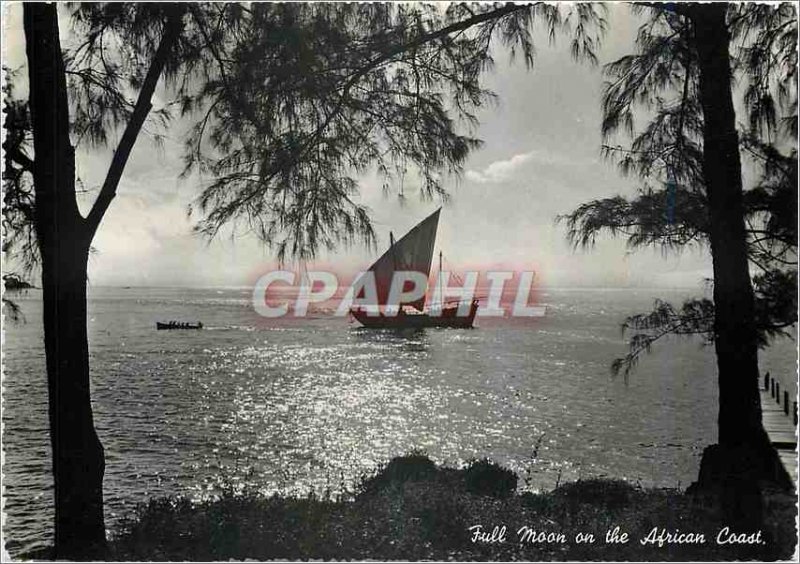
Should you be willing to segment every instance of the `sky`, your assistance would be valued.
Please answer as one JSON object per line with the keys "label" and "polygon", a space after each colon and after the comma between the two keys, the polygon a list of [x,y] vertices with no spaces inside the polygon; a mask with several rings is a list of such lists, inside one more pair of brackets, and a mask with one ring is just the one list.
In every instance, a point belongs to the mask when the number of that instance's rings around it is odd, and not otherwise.
{"label": "sky", "polygon": [[[536,33],[537,58],[531,71],[520,60],[510,63],[507,51],[495,50],[496,67],[485,75],[484,84],[496,93],[499,101],[477,112],[480,124],[474,133],[485,143],[468,158],[462,176],[446,183],[452,199],[442,209],[437,244],[451,269],[507,265],[519,270],[536,270],[538,283],[548,286],[615,287],[702,287],[702,279],[711,276],[711,258],[702,248],[666,255],[659,249],[628,250],[623,240],[601,238],[592,250],[574,250],[566,240],[566,228],[553,220],[591,199],[635,194],[637,181],[622,176],[612,163],[600,157],[602,65],[632,50],[637,23],[623,4],[609,4],[609,26],[597,68],[572,61],[565,37],[550,46],[544,33]],[[137,140],[114,200],[93,242],[96,251],[89,260],[89,280],[92,285],[144,286],[246,286],[275,265],[273,252],[252,236],[223,236],[210,242],[191,232],[197,218],[186,213],[208,178],[181,179],[182,132],[187,124],[175,123],[168,131],[162,147],[144,135]],[[361,179],[360,201],[370,207],[378,239],[378,251],[355,247],[321,255],[317,266],[336,265],[337,269],[354,272],[367,267],[388,246],[389,230],[399,237],[442,204],[417,199],[414,178],[404,179],[405,202],[383,193],[379,180],[369,176]],[[20,4],[5,4],[3,14],[3,60],[12,70],[26,65]],[[78,148],[77,173],[86,187],[100,187],[112,152]],[[67,18],[61,18],[62,43],[69,41]],[[89,211],[93,194],[81,200],[82,211]]]}

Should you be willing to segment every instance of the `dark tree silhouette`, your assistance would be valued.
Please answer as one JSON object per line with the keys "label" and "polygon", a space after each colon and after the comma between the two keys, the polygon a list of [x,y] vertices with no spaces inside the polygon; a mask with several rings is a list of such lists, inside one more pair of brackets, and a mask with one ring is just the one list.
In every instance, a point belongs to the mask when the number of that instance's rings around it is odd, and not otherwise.
{"label": "dark tree silhouette", "polygon": [[[42,279],[50,425],[55,489],[55,556],[61,558],[101,557],[105,546],[102,484],[105,460],[93,423],[86,325],[86,268],[92,239],[114,197],[131,150],[148,118],[165,123],[173,105],[152,109],[151,98],[160,79],[170,88],[182,115],[195,114],[199,120],[187,145],[187,170],[197,169],[213,178],[199,200],[204,216],[198,230],[213,235],[224,223],[243,219],[282,256],[309,257],[320,247],[373,238],[368,213],[350,199],[357,186],[354,175],[373,166],[391,180],[390,166],[400,174],[407,164],[421,174],[425,193],[445,195],[439,175],[457,172],[477,140],[458,133],[458,120],[475,121],[470,111],[491,96],[479,84],[480,72],[490,64],[489,46],[496,36],[533,64],[532,24],[543,21],[552,38],[566,29],[572,32],[571,51],[576,58],[595,59],[594,50],[604,21],[591,5],[578,5],[563,9],[549,5],[456,4],[443,11],[439,6],[390,4],[236,4],[84,3],[70,6],[78,46],[65,53],[60,42],[56,4],[25,3],[23,7],[30,100],[5,106],[19,119],[7,156],[16,206],[3,222],[14,227],[17,244],[35,232],[36,247],[28,246],[28,258],[38,256]],[[105,179],[86,218],[77,207],[74,142],[107,143],[111,129],[122,132]]]}
{"label": "dark tree silhouette", "polygon": [[77,208],[75,185],[75,153],[70,137],[71,127],[65,64],[61,48],[55,4],[26,3],[23,8],[30,91],[29,101],[34,158],[31,166],[34,189],[34,222],[41,261],[50,427],[55,491],[55,539],[56,557],[63,558],[98,556],[105,545],[102,484],[105,463],[103,449],[95,431],[90,396],[88,345],[86,329],[86,267],[92,238],[115,191],[131,149],[150,108],[150,100],[178,30],[178,17],[165,21],[162,41],[155,54],[127,126],[115,154],[102,190],[88,217],[84,218]]}
{"label": "dark tree silhouette", "polygon": [[[589,202],[561,219],[567,223],[571,240],[577,245],[591,245],[600,231],[627,236],[630,246],[657,245],[676,250],[693,244],[709,245],[713,261],[713,300],[693,299],[678,308],[659,300],[652,313],[629,317],[624,326],[634,331],[629,356],[614,363],[613,369],[628,371],[640,353],[665,334],[703,334],[716,348],[719,392],[718,443],[704,453],[699,485],[729,484],[729,493],[747,491],[747,485],[765,479],[791,485],[763,429],[758,391],[758,347],[796,321],[796,195],[797,155],[793,138],[783,141],[778,137],[783,124],[793,137],[797,121],[796,52],[797,20],[793,5],[649,4],[634,9],[650,12],[637,37],[638,51],[605,66],[609,77],[603,102],[604,113],[603,132],[607,137],[621,129],[634,138],[630,147],[604,146],[606,154],[617,159],[623,172],[637,174],[646,184],[634,200],[619,197]],[[746,84],[744,100],[749,130],[740,137],[735,124],[733,73]],[[741,152],[751,157],[761,176],[756,186],[743,191]],[[650,112],[651,121],[637,134],[633,109],[638,105]],[[751,283],[750,263],[762,271]],[[747,501],[733,494],[734,504]],[[657,181],[664,187],[654,188],[648,182]],[[742,506],[732,509],[741,518]]]}

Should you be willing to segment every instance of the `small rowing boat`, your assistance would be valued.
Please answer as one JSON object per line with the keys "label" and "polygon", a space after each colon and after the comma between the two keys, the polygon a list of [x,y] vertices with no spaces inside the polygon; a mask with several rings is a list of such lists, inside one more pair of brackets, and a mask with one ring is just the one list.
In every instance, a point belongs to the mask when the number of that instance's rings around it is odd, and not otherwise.
{"label": "small rowing boat", "polygon": [[167,322],[157,322],[156,325],[157,330],[179,330],[183,329],[187,330],[191,329],[196,330],[204,328],[202,322],[194,323],[171,321]]}

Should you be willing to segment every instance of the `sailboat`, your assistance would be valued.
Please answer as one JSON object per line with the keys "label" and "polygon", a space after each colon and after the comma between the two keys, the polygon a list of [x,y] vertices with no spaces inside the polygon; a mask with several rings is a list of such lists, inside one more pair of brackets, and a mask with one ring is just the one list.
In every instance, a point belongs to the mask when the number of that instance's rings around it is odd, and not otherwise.
{"label": "sailboat", "polygon": [[[479,305],[478,299],[473,299],[466,314],[458,315],[459,303],[447,305],[442,298],[440,306],[435,312],[425,308],[426,294],[414,301],[397,304],[397,312],[392,316],[380,308],[387,305],[394,272],[413,271],[423,274],[427,279],[430,275],[435,242],[441,207],[409,231],[405,236],[396,242],[390,231],[390,247],[368,270],[374,274],[378,305],[372,311],[362,308],[352,308],[350,312],[356,320],[366,327],[399,329],[432,327],[471,328]],[[439,256],[439,287],[442,288],[442,252]]]}

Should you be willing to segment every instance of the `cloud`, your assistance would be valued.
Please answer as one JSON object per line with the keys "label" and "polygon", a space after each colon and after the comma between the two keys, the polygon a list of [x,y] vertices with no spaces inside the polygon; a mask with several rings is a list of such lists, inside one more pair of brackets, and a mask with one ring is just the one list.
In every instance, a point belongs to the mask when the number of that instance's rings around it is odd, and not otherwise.
{"label": "cloud", "polygon": [[550,150],[532,150],[525,153],[517,154],[508,159],[492,162],[481,171],[473,170],[468,170],[465,175],[466,179],[480,184],[499,183],[508,181],[512,179],[529,163],[535,163],[546,166],[561,166],[590,163],[585,159],[581,160],[572,156],[567,156]]}
{"label": "cloud", "polygon": [[534,155],[534,151],[513,156],[509,159],[496,161],[487,166],[483,171],[468,170],[465,175],[468,180],[483,184],[488,183],[497,183],[509,180],[513,177],[515,171],[522,167],[524,164],[532,159]]}

